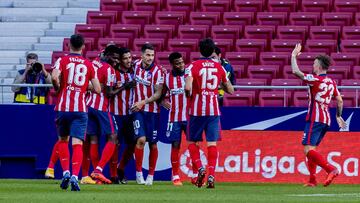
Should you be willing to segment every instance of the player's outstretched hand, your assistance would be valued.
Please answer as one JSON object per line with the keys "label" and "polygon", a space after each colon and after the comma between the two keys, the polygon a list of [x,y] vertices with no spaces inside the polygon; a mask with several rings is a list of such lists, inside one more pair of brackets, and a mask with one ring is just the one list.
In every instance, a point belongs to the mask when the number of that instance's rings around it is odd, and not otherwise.
{"label": "player's outstretched hand", "polygon": [[300,43],[296,44],[296,45],[293,51],[292,52],[292,56],[296,57],[301,54],[301,51],[302,47]]}
{"label": "player's outstretched hand", "polygon": [[337,122],[339,126],[341,129],[345,129],[347,126],[346,122],[344,121],[342,117],[336,117]]}

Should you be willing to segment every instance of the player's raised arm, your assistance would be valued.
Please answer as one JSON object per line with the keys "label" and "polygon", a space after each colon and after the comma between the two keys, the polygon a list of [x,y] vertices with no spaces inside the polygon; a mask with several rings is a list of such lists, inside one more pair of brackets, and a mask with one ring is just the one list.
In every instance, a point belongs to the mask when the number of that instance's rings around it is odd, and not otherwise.
{"label": "player's raised arm", "polygon": [[300,79],[304,79],[304,74],[299,68],[297,64],[297,56],[301,54],[301,48],[302,48],[300,43],[297,43],[295,47],[293,51],[292,50],[291,61],[292,73],[296,76],[300,78]]}

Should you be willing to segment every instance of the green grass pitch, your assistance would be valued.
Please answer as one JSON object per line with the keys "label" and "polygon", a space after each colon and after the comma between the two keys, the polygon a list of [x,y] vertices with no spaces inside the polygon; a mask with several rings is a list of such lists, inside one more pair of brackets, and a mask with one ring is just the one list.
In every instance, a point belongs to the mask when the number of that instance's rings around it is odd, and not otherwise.
{"label": "green grass pitch", "polygon": [[141,186],[131,182],[127,185],[81,185],[81,191],[79,192],[66,191],[60,189],[59,184],[60,180],[30,180],[8,179],[0,179],[0,202],[32,202],[36,203],[47,202],[60,202],[64,203],[71,202],[83,202],[87,203],[94,202],[134,202],[138,203],[142,202],[147,203],[167,202],[171,203],[186,202],[186,203],[193,202],[199,203],[218,202],[230,203],[235,202],[262,202],[266,203],[293,202],[302,202],[306,203],[315,202],[360,202],[360,189],[358,185],[338,185],[334,184],[327,188],[320,185],[315,188],[305,188],[298,184],[294,184],[228,183],[216,183],[216,189],[197,188],[186,182],[183,187],[175,187],[169,182],[154,182],[154,186]]}

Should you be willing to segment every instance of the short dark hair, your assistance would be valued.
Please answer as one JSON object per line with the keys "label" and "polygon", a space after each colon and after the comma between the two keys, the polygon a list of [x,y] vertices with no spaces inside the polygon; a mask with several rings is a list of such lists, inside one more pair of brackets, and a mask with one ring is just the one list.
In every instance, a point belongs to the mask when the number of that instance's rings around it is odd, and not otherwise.
{"label": "short dark hair", "polygon": [[29,53],[28,55],[27,53],[26,59],[27,61],[31,59],[39,60],[38,59],[38,55],[34,53]]}
{"label": "short dark hair", "polygon": [[170,63],[172,64],[174,60],[181,58],[182,58],[182,57],[181,53],[177,52],[172,52],[169,56],[168,58]]}
{"label": "short dark hair", "polygon": [[142,54],[143,52],[144,54],[147,49],[152,50],[154,50],[154,46],[151,44],[147,43],[142,46],[141,50]]}
{"label": "short dark hair", "polygon": [[221,49],[219,47],[215,46],[214,50],[216,54],[217,55],[221,54]]}
{"label": "short dark hair", "polygon": [[331,58],[327,55],[319,55],[314,58],[317,59],[319,61],[320,65],[323,69],[328,70],[328,69],[331,64]]}
{"label": "short dark hair", "polygon": [[130,49],[125,47],[121,47],[120,49],[119,47],[119,51],[120,59],[122,59],[123,55],[127,53],[130,53]]}
{"label": "short dark hair", "polygon": [[83,36],[79,34],[75,34],[71,36],[70,39],[70,44],[72,48],[76,51],[79,51],[84,44],[84,40],[85,41]]}
{"label": "short dark hair", "polygon": [[104,56],[105,56],[112,53],[119,53],[119,48],[115,45],[109,45],[105,48],[104,52]]}
{"label": "short dark hair", "polygon": [[213,54],[215,47],[215,45],[212,39],[208,38],[206,38],[204,39],[199,42],[199,47],[201,55],[205,57],[209,57]]}

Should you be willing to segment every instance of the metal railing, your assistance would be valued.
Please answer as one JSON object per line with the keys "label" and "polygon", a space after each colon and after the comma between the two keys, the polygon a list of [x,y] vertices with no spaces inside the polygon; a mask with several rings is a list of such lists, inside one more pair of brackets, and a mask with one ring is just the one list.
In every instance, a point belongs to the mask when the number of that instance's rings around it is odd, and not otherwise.
{"label": "metal railing", "polygon": [[[236,89],[243,89],[241,90],[248,89],[253,90],[260,89],[283,90],[284,100],[284,107],[286,107],[287,102],[287,98],[286,96],[287,90],[306,89],[308,89],[308,86],[248,86],[238,85],[234,85],[235,90]],[[1,90],[1,103],[4,103],[4,87],[34,87],[32,88],[39,87],[49,87],[49,88],[53,87],[52,84],[0,84]],[[356,90],[356,106],[354,107],[358,107],[359,94],[358,94],[360,87],[360,86],[338,86],[338,89],[351,89]]]}

